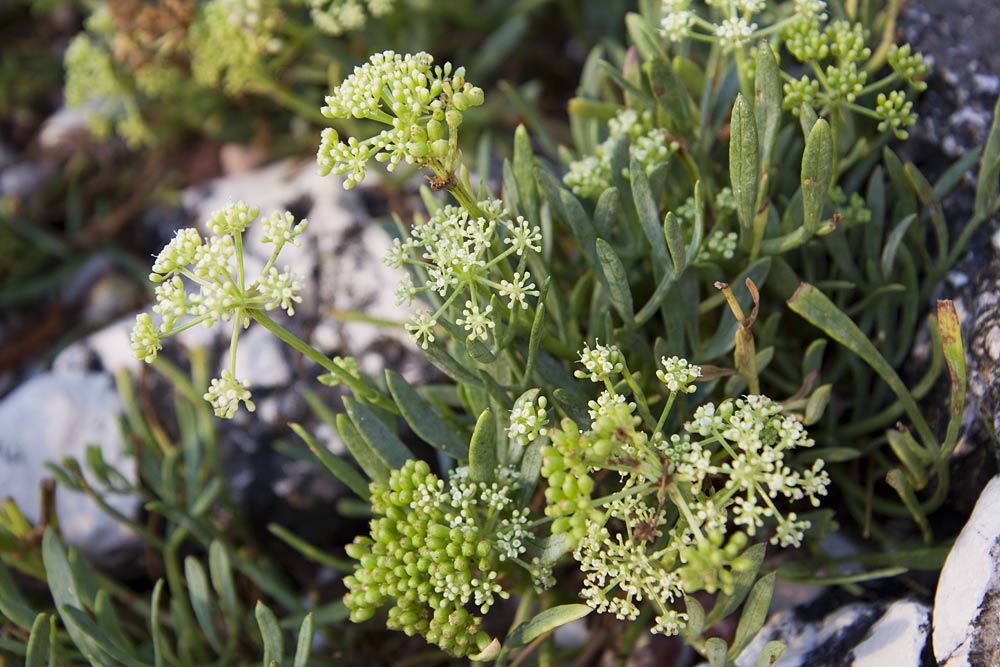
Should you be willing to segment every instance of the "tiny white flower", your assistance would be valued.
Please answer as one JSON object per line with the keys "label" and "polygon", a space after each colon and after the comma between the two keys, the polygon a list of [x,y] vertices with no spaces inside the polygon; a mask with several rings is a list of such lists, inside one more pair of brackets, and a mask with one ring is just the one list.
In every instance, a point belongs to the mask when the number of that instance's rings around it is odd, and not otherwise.
{"label": "tiny white flower", "polygon": [[247,410],[251,412],[255,411],[255,404],[250,400],[251,394],[247,387],[247,383],[238,380],[231,370],[224,370],[221,377],[212,380],[209,389],[203,397],[212,404],[216,417],[231,419],[235,414],[239,407],[240,402],[243,402]]}
{"label": "tiny white flower", "polygon": [[148,312],[137,315],[135,324],[131,334],[131,347],[136,357],[148,363],[153,363],[162,347],[159,334]]}

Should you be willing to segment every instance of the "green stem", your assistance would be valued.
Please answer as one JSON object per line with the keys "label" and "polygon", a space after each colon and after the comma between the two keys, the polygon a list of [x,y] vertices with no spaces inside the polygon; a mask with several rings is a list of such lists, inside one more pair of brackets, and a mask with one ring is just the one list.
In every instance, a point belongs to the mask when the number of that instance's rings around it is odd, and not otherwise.
{"label": "green stem", "polygon": [[395,403],[385,397],[356,377],[346,371],[324,354],[273,320],[262,311],[257,309],[247,310],[248,315],[285,343],[331,373],[352,390],[355,394],[368,400],[393,414],[399,414]]}

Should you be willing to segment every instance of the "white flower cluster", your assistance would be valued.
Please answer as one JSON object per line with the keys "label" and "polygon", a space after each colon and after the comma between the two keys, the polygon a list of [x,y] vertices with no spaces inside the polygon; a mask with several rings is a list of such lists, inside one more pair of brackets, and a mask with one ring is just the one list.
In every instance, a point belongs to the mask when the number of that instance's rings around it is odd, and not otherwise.
{"label": "white flower cluster", "polygon": [[[520,216],[513,219],[499,200],[485,200],[476,204],[482,217],[476,217],[465,208],[450,206],[440,208],[427,220],[418,220],[405,241],[396,239],[384,261],[390,267],[412,266],[418,275],[426,278],[425,285],[416,288],[410,278],[404,279],[397,291],[397,302],[406,305],[418,294],[435,294],[443,300],[436,312],[419,312],[406,326],[416,343],[425,348],[435,340],[434,329],[440,317],[450,310],[461,315],[453,321],[465,330],[469,339],[486,342],[495,328],[499,309],[506,308],[511,317],[528,307],[528,298],[539,294],[529,272],[525,270],[527,251],[540,252],[541,230]],[[515,258],[518,263],[512,268],[510,262]],[[492,302],[496,296],[496,308]]]}
{"label": "white flower cluster", "polygon": [[690,363],[685,359],[674,356],[669,358],[661,357],[662,370],[657,370],[656,376],[667,388],[670,392],[693,393],[697,389],[692,385],[701,375],[701,367]]}
{"label": "white flower cluster", "polygon": [[327,96],[322,112],[328,118],[354,118],[375,120],[390,127],[366,139],[351,138],[342,143],[336,130],[328,128],[323,131],[317,157],[320,174],[346,174],[344,188],[351,189],[365,177],[368,162],[372,159],[387,163],[387,170],[392,171],[402,162],[430,168],[439,176],[449,178],[456,166],[458,129],[466,109],[483,104],[483,90],[465,81],[465,68],[453,68],[450,62],[435,67],[433,57],[428,53],[406,54],[385,51],[373,55]]}
{"label": "white flower cluster", "polygon": [[548,425],[547,400],[546,396],[540,396],[535,400],[518,400],[511,411],[508,431],[508,436],[512,443],[521,447],[526,446],[539,437]]}
{"label": "white flower cluster", "polygon": [[[647,111],[640,113],[631,109],[622,109],[608,123],[609,135],[594,151],[592,155],[570,163],[563,181],[576,195],[586,198],[596,198],[612,184],[611,159],[615,144],[623,137],[628,137],[630,158],[638,160],[648,174],[668,160],[671,154],[680,147],[676,142],[668,142],[665,130],[654,126],[653,114]],[[627,165],[623,175],[627,177]]]}
{"label": "white flower cluster", "polygon": [[800,546],[804,531],[810,527],[809,521],[799,520],[794,512],[783,514],[773,502],[780,497],[792,502],[807,498],[813,506],[819,506],[819,497],[826,495],[830,480],[821,460],[817,460],[810,469],[800,472],[791,469],[784,457],[794,449],[814,446],[801,423],[793,417],[781,415],[781,407],[764,396],[749,396],[734,401],[728,400],[717,406],[711,403],[699,407],[685,427],[686,434],[673,436],[664,446],[674,464],[677,478],[701,489],[709,476],[725,480],[723,490],[710,497],[717,512],[732,507],[735,525],[744,527],[748,535],[753,536],[758,528],[763,527],[765,517],[777,520],[777,530],[770,542],[784,546]]}
{"label": "white flower cluster", "polygon": [[[274,265],[283,247],[288,244],[299,245],[298,237],[307,227],[307,221],[296,222],[291,213],[276,214],[264,219],[262,242],[272,246],[271,255],[257,279],[248,283],[244,274],[243,251],[243,232],[259,215],[259,210],[239,201],[211,214],[207,224],[213,235],[204,240],[196,229],[181,229],[155,259],[149,279],[156,284],[153,311],[161,317],[159,327],[148,313],[138,314],[131,338],[132,348],[137,358],[152,363],[162,348],[162,339],[201,324],[210,326],[219,321],[233,321],[232,346],[234,350],[240,330],[249,326],[251,310],[272,310],[278,308],[293,316],[295,304],[301,302],[302,281],[287,266],[280,273]],[[234,377],[235,357],[231,355],[230,366],[221,377],[213,381],[206,396],[220,416],[231,419],[240,400],[252,411],[253,405],[245,384]]]}
{"label": "white flower cluster", "polygon": [[611,514],[626,521],[626,532],[612,535],[605,526],[583,538],[573,554],[584,574],[581,595],[588,605],[599,613],[610,613],[622,620],[635,620],[641,611],[639,605],[646,600],[660,611],[663,622],[657,621],[651,632],[666,635],[678,634],[686,625],[687,615],[669,608],[670,602],[682,598],[685,592],[679,571],[671,567],[670,560],[664,560],[662,551],[652,551],[646,548],[646,542],[660,533],[643,534],[640,530],[646,525],[652,529],[665,522],[659,510],[650,507],[635,495],[613,504],[610,510]]}
{"label": "white flower cluster", "polygon": [[[707,0],[707,4],[716,11],[717,21],[713,22],[696,14],[691,8],[691,0],[662,0],[661,7],[660,33],[668,43],[678,43],[695,34],[697,38],[714,40],[726,51],[742,49],[751,44],[757,36],[764,36],[758,32],[758,24],[753,22],[751,17],[767,10],[768,0]],[[793,25],[798,23],[825,20],[826,0],[794,0],[791,15],[781,21],[780,25]]]}
{"label": "white flower cluster", "polygon": [[625,368],[624,355],[616,345],[603,346],[597,341],[592,349],[587,342],[579,353],[580,361],[586,370],[575,370],[574,375],[579,378],[588,378],[593,382],[608,382],[615,376],[623,372]]}

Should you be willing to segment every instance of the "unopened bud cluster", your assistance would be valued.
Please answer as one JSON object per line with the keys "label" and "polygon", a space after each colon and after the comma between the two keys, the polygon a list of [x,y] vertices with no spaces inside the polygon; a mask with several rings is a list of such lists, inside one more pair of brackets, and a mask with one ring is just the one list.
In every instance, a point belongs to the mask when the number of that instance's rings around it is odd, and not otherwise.
{"label": "unopened bud cluster", "polygon": [[482,650],[490,640],[483,628],[483,619],[496,600],[509,597],[501,584],[503,563],[515,561],[527,547],[526,515],[514,506],[512,495],[517,488],[516,476],[505,468],[498,471],[499,482],[488,483],[469,480],[467,468],[453,471],[449,485],[435,475],[426,462],[411,460],[392,472],[386,484],[372,483],[372,518],[369,537],[358,538],[348,548],[348,554],[359,563],[356,571],[344,579],[349,592],[343,597],[354,622],[366,621],[383,605],[390,604],[387,625],[411,635],[418,634],[455,656],[465,656]]}
{"label": "unopened bud cluster", "polygon": [[811,65],[815,73],[785,82],[783,107],[798,115],[804,104],[821,113],[827,113],[834,108],[845,109],[877,120],[879,132],[892,131],[897,138],[904,139],[908,136],[907,128],[915,124],[917,118],[906,92],[895,87],[901,83],[905,83],[913,94],[924,90],[929,67],[920,54],[913,53],[909,45],[891,46],[886,57],[893,72],[879,80],[869,81],[869,62],[874,53],[868,44],[871,36],[862,24],[840,19],[824,23],[825,15],[788,25],[782,32],[786,48],[798,61]]}
{"label": "unopened bud cluster", "polygon": [[465,69],[448,63],[435,67],[432,55],[426,53],[404,54],[386,51],[374,55],[363,65],[356,67],[351,75],[332,91],[321,111],[328,118],[353,118],[374,120],[389,127],[364,140],[353,136],[343,143],[335,129],[329,127],[323,131],[317,157],[320,174],[345,174],[344,187],[349,190],[365,178],[369,161],[387,162],[387,170],[392,171],[402,162],[428,168],[441,178],[450,178],[458,163],[458,130],[462,123],[464,111],[484,103],[483,90],[465,81]]}

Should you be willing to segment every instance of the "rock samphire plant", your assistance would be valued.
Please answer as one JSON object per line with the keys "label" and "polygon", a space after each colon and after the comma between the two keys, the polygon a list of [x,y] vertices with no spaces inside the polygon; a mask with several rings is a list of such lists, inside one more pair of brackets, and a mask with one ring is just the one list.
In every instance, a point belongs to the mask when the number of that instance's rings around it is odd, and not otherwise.
{"label": "rock samphire plant", "polygon": [[[931,289],[957,257],[974,229],[999,209],[1000,131],[995,125],[985,149],[962,159],[933,184],[889,147],[914,123],[912,99],[923,87],[928,68],[919,55],[893,42],[897,3],[737,0],[643,2],[626,20],[632,46],[607,45],[592,52],[569,110],[573,146],[536,156],[528,130],[518,129],[496,193],[484,182],[475,187],[458,148],[465,113],[485,100],[462,67],[436,63],[430,54],[376,53],[329,93],[322,115],[358,121],[353,135],[324,130],[318,153],[319,171],[342,175],[345,189],[358,185],[374,162],[418,168],[427,178],[424,213],[408,224],[400,219],[385,263],[402,270],[397,300],[417,307],[405,330],[454,387],[415,388],[393,369],[371,378],[350,359],[327,358],[266,313],[280,309],[292,315],[301,280],[277,262],[282,246],[299,241],[306,225],[283,213],[261,219],[248,204],[233,204],[209,218],[207,239],[194,230],[180,231],[153,264],[157,315],[139,315],[132,340],[137,356],[153,362],[165,337],[199,324],[231,323],[233,353],[246,326],[263,326],[325,370],[324,380],[351,390],[333,421],[354,462],[333,457],[302,427],[294,427],[327,468],[364,502],[371,516],[367,532],[345,548],[352,564],[343,601],[353,622],[373,620],[430,642],[452,656],[517,665],[536,652],[539,664],[568,664],[574,651],[553,641],[554,628],[596,612],[629,622],[619,636],[593,635],[625,655],[643,634],[679,635],[714,667],[732,666],[763,624],[778,573],[764,557],[780,549],[801,561],[787,576],[803,579],[830,565],[817,540],[834,527],[834,508],[855,519],[892,556],[907,539],[879,519],[909,517],[926,544],[935,541],[928,518],[947,497],[949,455],[956,442],[964,403],[965,367],[957,315],[947,300],[925,318],[933,352],[925,369],[906,368]],[[120,651],[101,606],[57,598],[65,627],[95,655]],[[221,418],[254,405],[232,362],[201,391]],[[948,226],[940,201],[982,157],[972,219]],[[928,424],[920,405],[946,367],[951,389],[947,424]],[[244,231],[256,223],[274,252],[256,278],[243,265]],[[195,558],[187,577],[199,623],[215,632],[205,574]],[[285,664],[275,615],[260,605],[257,615],[268,660]],[[209,499],[194,507],[156,505],[196,531]],[[154,621],[151,650],[157,664],[177,664]],[[404,430],[437,450],[435,461],[420,460],[405,443]],[[293,664],[306,664],[314,620],[307,617]],[[735,631],[725,639],[705,632],[739,610]],[[182,591],[170,587],[172,616],[191,615]],[[784,648],[774,641],[752,660],[769,665]],[[67,560],[53,534],[43,546],[54,564]],[[225,656],[226,643],[216,636],[203,652]],[[216,546],[211,579],[225,566]],[[271,597],[285,606],[286,589],[272,587]],[[216,584],[225,611],[231,589]],[[297,537],[289,541],[325,562]]]}

